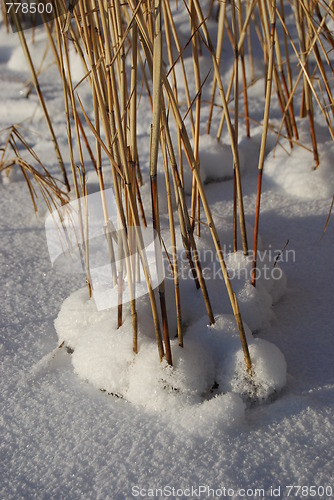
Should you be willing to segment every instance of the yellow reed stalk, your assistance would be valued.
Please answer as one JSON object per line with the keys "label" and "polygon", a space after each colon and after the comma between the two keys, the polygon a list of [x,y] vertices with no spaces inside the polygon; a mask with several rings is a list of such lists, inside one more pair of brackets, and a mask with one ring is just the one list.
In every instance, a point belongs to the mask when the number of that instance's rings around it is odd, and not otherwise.
{"label": "yellow reed stalk", "polygon": [[314,124],[313,111],[312,94],[308,80],[306,77],[305,73],[309,74],[309,70],[308,61],[306,57],[306,46],[305,35],[302,24],[302,21],[299,3],[297,0],[294,0],[294,6],[295,22],[297,30],[299,42],[300,50],[300,58],[302,62],[305,69],[304,76],[304,83],[305,101],[306,111],[308,115],[310,126],[311,139],[312,141],[314,158],[316,166],[316,168],[319,164],[319,158],[316,138]]}
{"label": "yellow reed stalk", "polygon": [[258,164],[258,184],[257,191],[256,210],[254,230],[253,262],[252,265],[252,285],[256,287],[256,269],[258,245],[258,236],[260,209],[261,196],[262,178],[268,129],[270,106],[271,100],[274,63],[275,47],[274,49],[275,41],[276,19],[276,0],[270,0],[271,5],[270,20],[271,27],[270,34],[270,43],[269,54],[268,71],[266,83],[266,94],[264,115],[263,122],[262,136],[260,152]]}
{"label": "yellow reed stalk", "polygon": [[[198,52],[198,38],[197,17],[192,0],[190,0],[190,14],[191,30],[192,54],[196,91],[196,104],[195,121],[194,144],[194,157],[198,164],[198,168],[200,168],[199,153],[200,118],[201,116],[201,82]],[[194,228],[196,217],[196,206],[197,208],[197,235],[200,236],[200,200],[195,178],[193,177],[191,204],[191,227]]]}
{"label": "yellow reed stalk", "polygon": [[[226,6],[227,2],[222,0],[219,4],[219,13],[217,31],[216,59],[218,66],[220,66],[222,50],[223,46],[224,28],[226,11]],[[211,100],[208,120],[207,129],[207,134],[210,134],[211,124],[214,104],[216,91],[217,87],[217,80],[214,74],[211,95]]]}
{"label": "yellow reed stalk", "polygon": [[[159,238],[159,242],[161,241],[160,222],[157,176],[157,167],[160,136],[161,106],[162,108],[162,82],[161,78],[162,66],[162,41],[161,18],[161,0],[155,0],[154,5],[155,25],[153,47],[153,72],[152,76],[153,84],[153,92],[152,90],[153,103],[150,151],[150,170],[151,192],[152,208],[153,228],[157,233]],[[163,279],[159,285],[159,293],[161,309],[165,347],[166,357],[168,364],[172,365],[172,357],[170,345],[164,282]],[[156,259],[160,258],[156,247]]]}

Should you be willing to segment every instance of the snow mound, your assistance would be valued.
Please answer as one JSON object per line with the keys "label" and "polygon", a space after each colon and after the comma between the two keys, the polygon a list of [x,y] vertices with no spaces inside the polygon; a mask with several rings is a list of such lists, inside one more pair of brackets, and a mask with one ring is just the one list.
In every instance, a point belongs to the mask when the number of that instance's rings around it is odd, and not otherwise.
{"label": "snow mound", "polygon": [[217,316],[215,324],[209,327],[203,317],[185,329],[184,348],[179,347],[176,339],[171,340],[173,367],[169,366],[165,360],[159,363],[156,342],[145,322],[139,322],[139,352],[135,355],[132,350],[132,329],[130,313],[126,314],[122,328],[116,329],[117,310],[97,311],[94,302],[88,300],[86,289],[82,289],[72,294],[64,303],[55,324],[60,340],[74,349],[72,360],[74,370],[81,379],[87,381],[97,388],[124,399],[151,412],[163,414],[172,419],[177,418],[180,426],[191,432],[206,433],[218,428],[226,428],[242,423],[247,401],[266,401],[284,386],[286,379],[286,364],[283,356],[277,347],[261,339],[254,339],[249,328],[245,325],[245,330],[253,363],[253,372],[251,376],[246,369],[238,331],[233,316],[226,314]]}
{"label": "snow mound", "polygon": [[257,259],[256,280],[256,288],[251,285],[252,267],[252,262],[253,258],[252,254],[244,256],[243,251],[227,254],[226,259],[226,264],[239,304],[242,315],[252,332],[256,331],[269,324],[273,316],[272,305],[278,301],[283,295],[286,289],[286,276],[280,267],[275,265],[272,253],[267,250],[262,251],[258,251]]}
{"label": "snow mound", "polygon": [[[232,252],[225,252],[225,247],[230,247],[229,241],[230,226],[226,223],[223,231],[218,231],[224,237],[220,240],[228,243],[223,247],[225,262],[232,285],[237,297],[243,319],[253,333],[269,325],[274,316],[273,307],[285,293],[287,280],[284,272],[276,262],[277,252],[268,247],[257,251],[256,287],[251,286],[253,256],[251,250],[246,257],[242,251]],[[227,313],[231,311],[230,301],[223,282],[223,276],[218,258],[215,252],[207,250],[209,237],[204,231],[198,243],[198,250],[208,288],[213,310]],[[189,304],[185,303],[185,316],[190,323],[200,312],[194,305],[194,298]],[[188,284],[181,281],[181,294],[193,294],[193,283]],[[182,286],[187,287],[187,292],[182,293]]]}
{"label": "snow mound", "polygon": [[288,156],[284,150],[277,150],[274,158],[270,156],[267,157],[264,167],[264,178],[268,184],[278,186],[291,196],[309,200],[314,199],[324,199],[333,196],[334,188],[334,172],[332,160],[334,153],[334,145],[332,141],[324,144],[319,152],[320,158],[320,165],[315,171],[314,166],[314,161],[312,153],[300,147],[294,147]]}
{"label": "snow mound", "polygon": [[251,376],[248,372],[245,363],[243,351],[241,347],[237,328],[233,316],[223,315],[217,318],[216,323],[209,328],[211,332],[212,337],[211,341],[216,361],[217,370],[215,375],[217,383],[222,392],[237,394],[241,397],[247,400],[264,401],[270,398],[285,386],[286,382],[287,367],[284,356],[276,346],[269,342],[260,338],[254,338],[246,324],[245,329],[251,359],[253,366],[253,370]]}
{"label": "snow mound", "polygon": [[274,345],[262,339],[258,338],[252,341],[249,345],[249,350],[253,365],[253,373],[251,377],[246,370],[243,353],[241,349],[236,350],[227,362],[218,378],[219,383],[227,390],[247,398],[257,400],[261,399],[265,400],[269,398],[286,385],[286,362],[284,357],[280,350]]}
{"label": "snow mound", "polygon": [[97,331],[93,328],[81,337],[77,347],[74,351],[72,358],[74,369],[81,378],[89,380],[92,385],[98,389],[102,389],[117,395],[122,395],[126,393],[129,382],[129,369],[130,365],[134,360],[134,354],[131,349],[131,338],[127,335],[121,329],[110,332],[106,323],[102,329],[101,324]]}

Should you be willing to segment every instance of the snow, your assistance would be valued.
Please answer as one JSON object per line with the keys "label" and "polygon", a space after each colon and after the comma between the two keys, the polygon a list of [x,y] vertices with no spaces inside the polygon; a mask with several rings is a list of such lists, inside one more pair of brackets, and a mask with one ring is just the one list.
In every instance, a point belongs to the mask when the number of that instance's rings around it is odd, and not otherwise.
{"label": "snow", "polygon": [[[199,141],[199,158],[202,178],[204,183],[208,183],[212,182],[225,180],[233,178],[233,160],[232,151],[230,145],[224,144],[220,142],[213,136],[205,134],[200,136]],[[186,194],[191,194],[192,182],[192,175],[189,167],[185,168],[184,185]],[[241,148],[240,161],[240,169],[241,173],[244,173],[247,167],[247,163]],[[186,158],[184,155],[184,162],[186,163]]]}
{"label": "snow", "polygon": [[269,184],[279,184],[289,196],[296,197],[307,200],[318,199],[325,199],[329,198],[333,195],[334,173],[332,158],[334,153],[334,146],[333,141],[323,141],[320,151],[320,155],[321,169],[314,170],[314,164],[312,154],[308,151],[300,147],[295,147],[289,156],[285,153],[282,149],[278,150],[274,158],[268,158],[264,167],[265,181]]}
{"label": "snow", "polygon": [[[254,369],[253,380],[250,384],[225,288],[220,279],[208,279],[208,287],[217,323],[209,327],[202,298],[189,281],[181,280],[185,330],[185,348],[180,350],[172,339],[174,369],[159,363],[147,298],[139,298],[139,355],[133,356],[130,319],[126,316],[124,328],[116,330],[116,319],[108,309],[97,311],[93,301],[88,302],[82,275],[62,273],[52,269],[44,227],[46,211],[40,200],[40,214],[34,217],[30,198],[21,174],[2,172],[0,224],[1,238],[1,383],[2,427],[0,444],[2,467],[1,498],[132,498],[135,486],[145,490],[168,486],[181,490],[202,485],[233,490],[226,498],[237,498],[239,488],[263,488],[270,499],[270,487],[281,488],[280,498],[287,498],[286,485],[333,485],[334,420],[333,313],[330,304],[333,296],[334,272],[333,263],[334,245],[332,217],[323,235],[333,193],[333,147],[316,114],[321,166],[315,171],[312,153],[296,146],[288,157],[279,146],[273,154],[276,135],[270,134],[265,166],[260,225],[260,276],[256,289],[249,286],[250,261],[241,253],[231,254],[233,230],[231,220],[232,180],[222,180],[218,167],[219,147],[212,138],[201,137],[206,188],[229,268],[245,322]],[[4,129],[15,123],[54,175],[60,175],[36,94],[32,93],[27,100],[22,92],[28,73],[15,33],[7,35],[0,24],[0,136],[2,145],[9,131]],[[243,183],[250,248],[252,244],[257,178],[255,154],[259,144],[259,128],[254,125],[250,141],[245,138],[241,127],[240,138],[244,160]],[[66,131],[62,103],[62,90],[54,67],[41,74],[41,84],[48,94],[47,102],[66,162]],[[214,274],[217,266],[211,254],[204,254],[210,237],[204,227],[198,246],[209,276]],[[142,112],[140,145],[147,165],[149,127]],[[262,120],[263,81],[251,88],[260,104],[252,110],[255,119]],[[174,303],[168,302],[171,331],[175,331]],[[304,142],[310,148],[307,126],[300,124]],[[167,244],[169,227],[162,217]],[[215,129],[221,116],[215,112],[213,119]],[[41,43],[36,50],[41,57],[44,48]],[[264,279],[265,265],[272,279]],[[143,97],[140,106],[144,109],[148,101]],[[278,263],[274,262],[288,241]],[[171,280],[166,279],[166,288],[173,286]],[[71,355],[66,350],[66,345],[75,350]],[[145,185],[143,198],[150,192]]]}
{"label": "snow", "polygon": [[[75,372],[83,379],[92,383],[94,387],[122,397],[131,402],[159,413],[176,414],[182,421],[193,407],[201,411],[202,418],[197,427],[206,426],[207,419],[211,420],[218,410],[223,422],[240,421],[239,411],[240,402],[236,404],[236,413],[224,403],[227,396],[232,400],[237,401],[236,394],[248,398],[265,400],[277,392],[286,384],[286,366],[284,357],[277,347],[262,339],[252,339],[252,335],[247,326],[251,356],[254,363],[252,377],[247,374],[238,333],[233,316],[223,315],[217,317],[215,325],[209,328],[202,319],[192,325],[186,331],[184,350],[177,347],[177,340],[172,340],[173,367],[158,363],[155,341],[150,334],[139,326],[139,352],[136,356],[132,350],[132,326],[129,316],[118,331],[115,324],[111,333],[112,318],[116,317],[116,311],[102,314],[94,308],[89,300],[83,301],[84,289],[66,299],[55,324],[60,340],[73,349],[72,361]],[[207,400],[213,397],[212,392],[217,396],[207,405]],[[257,314],[262,309],[254,308]],[[146,310],[149,305],[146,298]]]}

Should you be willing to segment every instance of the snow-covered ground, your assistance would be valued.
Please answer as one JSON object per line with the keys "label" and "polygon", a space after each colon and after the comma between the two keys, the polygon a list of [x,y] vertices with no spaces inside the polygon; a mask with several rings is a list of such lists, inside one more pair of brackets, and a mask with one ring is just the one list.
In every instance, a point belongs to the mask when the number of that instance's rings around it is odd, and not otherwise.
{"label": "snow-covered ground", "polygon": [[[158,498],[286,498],[290,496],[324,498],[334,496],[333,470],[334,466],[334,323],[332,307],[334,284],[334,231],[333,218],[322,235],[334,190],[334,147],[318,113],[316,119],[321,166],[314,172],[312,153],[296,146],[288,157],[279,145],[273,157],[276,135],[270,134],[265,165],[260,227],[262,252],[268,257],[271,271],[278,251],[285,247],[279,265],[287,280],[263,280],[254,292],[245,280],[233,280],[243,317],[255,336],[250,341],[251,355],[262,376],[260,398],[271,396],[265,402],[253,404],[243,398],[242,355],[232,322],[224,285],[220,280],[207,279],[217,324],[209,329],[202,298],[186,282],[181,285],[186,331],[184,354],[173,344],[175,365],[179,367],[178,378],[167,372],[163,388],[156,346],[149,342],[151,334],[139,336],[142,348],[134,365],[127,333],[117,341],[118,354],[107,333],[114,321],[109,311],[96,312],[94,303],[87,304],[83,275],[57,273],[51,266],[44,226],[46,211],[41,202],[39,216],[35,216],[23,176],[19,172],[1,176],[1,276],[2,280],[1,335],[2,460],[1,498]],[[7,35],[0,24],[0,143],[2,147],[9,131],[3,130],[15,123],[52,173],[58,173],[55,157],[35,92],[27,100],[22,89],[29,75],[16,34]],[[224,168],[219,172],[222,146],[204,135],[205,121],[200,152],[207,195],[225,248],[231,250],[232,183]],[[240,127],[240,149],[246,217],[252,241],[257,181],[257,160],[261,128],[253,124],[249,141]],[[41,83],[64,157],[66,158],[66,127],[61,86],[54,66],[41,75]],[[252,86],[251,117],[261,121],[263,106],[263,81]],[[139,145],[145,172],[150,125],[141,112]],[[226,258],[230,271],[247,268],[240,254]],[[217,382],[224,394],[202,399],[193,389],[205,392]],[[148,306],[143,297],[141,326],[151,328]],[[307,124],[299,122],[303,143],[310,147]],[[203,229],[198,251],[208,249],[209,237]],[[41,34],[33,51],[41,58],[45,46]],[[149,188],[147,175],[142,194],[149,207]],[[64,348],[58,349],[59,339],[75,349],[71,356]],[[274,375],[274,389],[262,385]],[[292,488],[288,486],[316,486],[316,490]],[[208,256],[207,272],[216,270]],[[90,189],[96,189],[94,176],[89,177]],[[213,129],[220,121],[217,112],[213,118]],[[161,221],[167,237],[167,219]],[[107,394],[121,392],[124,399]],[[97,341],[90,343],[91,330]],[[141,106],[148,105],[143,96]],[[209,364],[215,358],[215,369]],[[230,157],[225,153],[227,167]]]}

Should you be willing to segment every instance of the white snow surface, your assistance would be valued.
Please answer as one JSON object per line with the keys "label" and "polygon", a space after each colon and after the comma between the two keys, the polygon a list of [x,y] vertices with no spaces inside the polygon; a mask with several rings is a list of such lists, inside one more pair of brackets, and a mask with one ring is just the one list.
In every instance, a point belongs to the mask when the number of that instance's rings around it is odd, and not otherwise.
{"label": "white snow surface", "polygon": [[[115,314],[109,310],[97,312],[93,301],[88,302],[83,276],[57,273],[51,268],[44,228],[45,209],[41,201],[39,215],[35,216],[23,177],[16,171],[2,174],[0,186],[1,275],[2,285],[0,350],[1,354],[1,498],[12,499],[48,498],[130,499],[142,488],[140,498],[187,498],[188,487],[196,489],[193,498],[210,498],[208,489],[197,495],[200,485],[216,489],[211,498],[221,498],[218,488],[231,488],[224,498],[239,498],[248,488],[247,498],[256,498],[256,489],[263,488],[263,498],[272,498],[271,488],[280,488],[278,498],[287,498],[287,485],[333,486],[334,440],[334,349],[332,300],[334,289],[334,236],[333,215],[323,236],[333,193],[333,146],[319,118],[316,125],[321,165],[315,172],[311,152],[295,146],[289,157],[280,147],[273,153],[276,136],[269,134],[261,206],[260,276],[256,289],[249,285],[250,260],[241,253],[231,254],[233,228],[231,223],[233,182],[220,173],[218,148],[228,144],[216,145],[201,132],[203,171],[208,196],[245,323],[254,369],[253,384],[249,383],[239,339],[222,279],[207,279],[216,323],[209,327],[202,298],[188,279],[181,282],[185,330],[185,348],[180,350],[172,339],[174,369],[159,363],[147,298],[138,299],[139,355],[132,354],[131,321],[126,315],[124,327],[117,331]],[[0,134],[2,146],[7,136],[6,128],[15,123],[52,173],[59,175],[57,163],[36,94],[32,92],[27,100],[22,90],[28,74],[16,34],[7,34],[0,23]],[[260,127],[252,126],[252,139],[246,139],[240,127],[240,141],[244,164],[243,185],[249,243],[251,248],[256,196],[257,168]],[[61,83],[53,66],[39,77],[67,166],[66,130]],[[198,247],[209,278],[218,270],[213,257],[205,253],[211,238],[204,226]],[[141,135],[138,142],[147,167],[150,123],[141,112]],[[256,120],[262,121],[263,87],[262,82],[249,90],[260,104],[250,111]],[[174,303],[167,303],[171,332],[175,332]],[[303,140],[311,148],[307,125],[300,121]],[[41,59],[45,48],[39,36],[34,56]],[[162,216],[162,227],[168,244],[168,220]],[[147,180],[143,190],[143,200],[149,206]],[[89,108],[88,94],[82,89],[83,102]],[[213,127],[218,127],[219,113],[213,115]],[[59,339],[75,351],[69,355]],[[288,241],[277,266],[275,260]],[[141,109],[149,102],[142,96]],[[172,281],[166,280],[167,294]],[[272,279],[264,279],[266,270]],[[97,189],[92,179],[90,189]]]}
{"label": "white snow surface", "polygon": [[[265,399],[282,388],[286,381],[286,365],[284,357],[277,347],[260,338],[254,339],[246,325],[254,373],[250,378],[246,368],[237,328],[233,316],[225,315],[217,317],[215,325],[209,328],[202,319],[187,328],[185,339],[185,349],[178,348],[176,339],[172,341],[173,367],[168,366],[166,362],[159,364],[156,359],[156,345],[150,334],[139,326],[139,354],[135,355],[132,350],[132,325],[129,317],[118,331],[111,321],[116,311],[100,314],[88,299],[83,302],[83,295],[87,295],[86,290],[80,290],[65,301],[55,324],[60,339],[73,348],[72,362],[75,371],[83,380],[87,380],[97,388],[125,398],[129,401],[161,413],[174,414],[183,419],[183,413],[195,408],[208,399],[212,399],[210,405],[202,405],[200,410],[204,419],[198,422],[195,431],[206,424],[206,416],[210,421],[212,413],[224,414],[226,392],[230,391],[246,398]],[[228,424],[240,419],[239,412],[241,402],[237,402],[235,416],[228,405],[223,421]],[[141,301],[140,311],[149,307]],[[219,390],[213,391],[215,384],[219,385]],[[214,398],[212,393],[223,396]]]}

